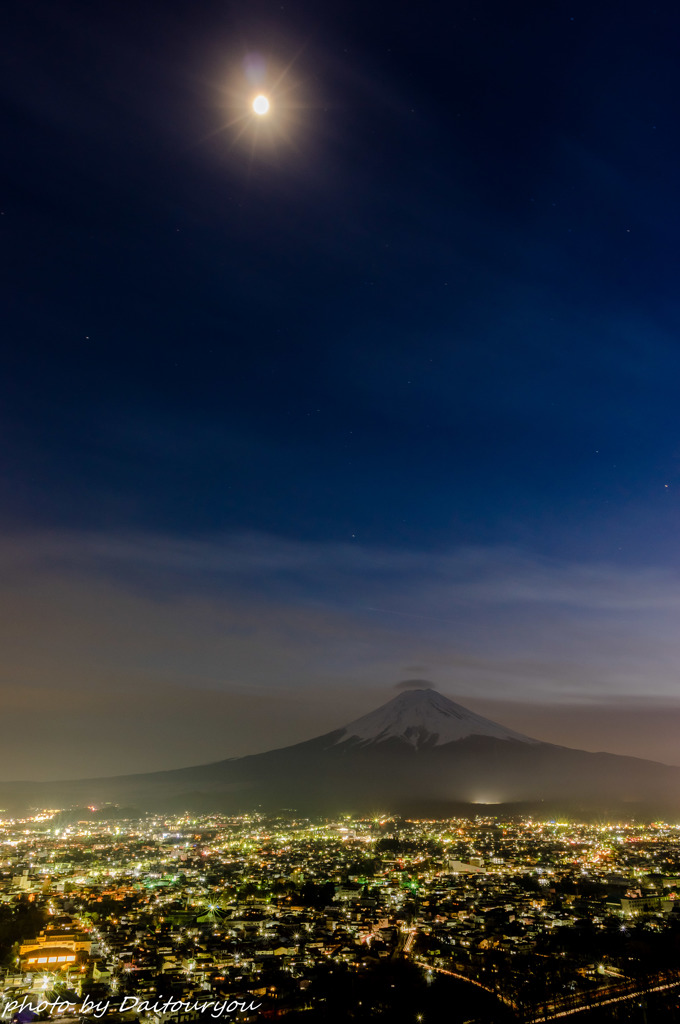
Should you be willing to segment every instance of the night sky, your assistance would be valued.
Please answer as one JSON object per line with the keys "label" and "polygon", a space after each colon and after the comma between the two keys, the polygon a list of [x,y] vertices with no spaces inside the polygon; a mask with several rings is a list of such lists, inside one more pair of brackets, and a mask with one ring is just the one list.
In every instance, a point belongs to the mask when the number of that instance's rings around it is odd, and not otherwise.
{"label": "night sky", "polygon": [[[281,746],[336,727],[392,697],[402,680],[424,679],[466,706],[540,739],[679,763],[680,695],[680,371],[678,253],[680,218],[680,18],[669,2],[481,2],[118,0],[21,1],[3,6],[1,234],[3,253],[0,521],[0,778],[67,777],[179,766]],[[250,105],[260,91],[271,99],[270,113],[259,119]]]}

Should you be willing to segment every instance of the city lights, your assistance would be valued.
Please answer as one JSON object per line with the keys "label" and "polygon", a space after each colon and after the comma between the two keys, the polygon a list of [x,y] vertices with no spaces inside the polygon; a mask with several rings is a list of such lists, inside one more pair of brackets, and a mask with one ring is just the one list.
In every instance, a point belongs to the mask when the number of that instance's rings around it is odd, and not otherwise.
{"label": "city lights", "polygon": [[[137,820],[55,822],[44,814],[2,821],[0,895],[9,909],[27,899],[36,910],[36,934],[18,936],[18,955],[0,988],[0,997],[50,993],[58,983],[79,997],[96,978],[107,999],[130,997],[139,985],[179,985],[187,998],[245,998],[274,1004],[276,1010],[295,1011],[307,1006],[307,986],[340,969],[357,976],[355,1007],[380,962],[415,965],[432,997],[447,977],[465,981],[517,1011],[538,1016],[554,977],[562,979],[547,1005],[551,1015],[626,999],[643,990],[660,998],[680,987],[680,970],[646,961],[633,971],[630,960],[650,941],[664,942],[677,928],[680,886],[680,827],[671,824],[589,823],[502,818],[482,812],[474,818],[433,819],[268,817],[262,814],[149,817]],[[590,954],[584,955],[580,938],[584,920],[588,922]],[[425,1002],[415,1021],[435,1019]]]}

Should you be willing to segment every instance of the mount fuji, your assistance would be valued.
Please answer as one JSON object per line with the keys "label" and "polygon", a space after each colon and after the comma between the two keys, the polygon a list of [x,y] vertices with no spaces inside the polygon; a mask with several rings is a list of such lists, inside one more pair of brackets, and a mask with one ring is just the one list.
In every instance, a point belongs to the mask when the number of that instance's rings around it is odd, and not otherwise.
{"label": "mount fuji", "polygon": [[30,807],[60,807],[114,804],[157,811],[197,810],[236,813],[258,809],[269,812],[294,811],[305,814],[368,813],[446,814],[480,812],[480,806],[520,805],[548,813],[611,814],[629,817],[637,814],[680,815],[680,768],[645,760],[605,753],[592,753],[539,741],[479,716],[431,689],[405,690],[381,707],[336,730],[301,743],[261,753],[178,770],[67,782],[0,784],[0,806],[13,812]]}
{"label": "mount fuji", "polygon": [[393,737],[417,748],[429,744],[436,746],[461,740],[471,736],[491,736],[497,739],[533,743],[537,742],[475,714],[430,688],[419,688],[404,692],[376,710],[344,726],[343,734],[338,743],[357,739],[365,743],[381,743]]}

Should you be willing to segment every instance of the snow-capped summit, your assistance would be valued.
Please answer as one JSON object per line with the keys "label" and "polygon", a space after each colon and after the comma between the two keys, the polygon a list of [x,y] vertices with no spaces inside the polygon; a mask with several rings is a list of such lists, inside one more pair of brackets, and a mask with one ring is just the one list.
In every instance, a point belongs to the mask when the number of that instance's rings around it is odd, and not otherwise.
{"label": "snow-capped summit", "polygon": [[437,746],[460,740],[470,736],[488,736],[504,740],[510,740],[533,744],[537,741],[499,725],[472,712],[445,697],[433,689],[424,688],[405,691],[377,709],[347,725],[337,743],[341,743],[354,739],[376,743],[395,738],[417,747],[427,744]]}

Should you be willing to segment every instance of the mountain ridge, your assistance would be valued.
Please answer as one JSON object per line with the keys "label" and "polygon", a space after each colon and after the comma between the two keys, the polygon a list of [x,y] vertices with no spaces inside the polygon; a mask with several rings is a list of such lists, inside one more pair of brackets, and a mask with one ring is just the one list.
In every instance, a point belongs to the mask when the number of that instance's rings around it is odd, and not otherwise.
{"label": "mountain ridge", "polygon": [[416,689],[400,694],[382,706],[340,728],[299,743],[259,753],[180,769],[70,781],[0,783],[0,806],[5,808],[89,806],[111,803],[151,810],[195,810],[243,813],[257,809],[275,813],[292,807],[304,815],[375,811],[416,814],[425,808],[477,807],[481,805],[566,804],[605,814],[606,808],[661,805],[680,815],[680,768],[604,752],[593,753],[538,741],[484,718],[430,689]]}
{"label": "mountain ridge", "polygon": [[382,742],[389,737],[399,738],[415,746],[426,736],[434,741],[435,746],[457,741],[472,735],[487,735],[502,739],[511,739],[521,742],[534,743],[538,742],[470,711],[431,688],[414,688],[402,692],[388,702],[344,727],[342,742],[355,738],[368,742]]}

